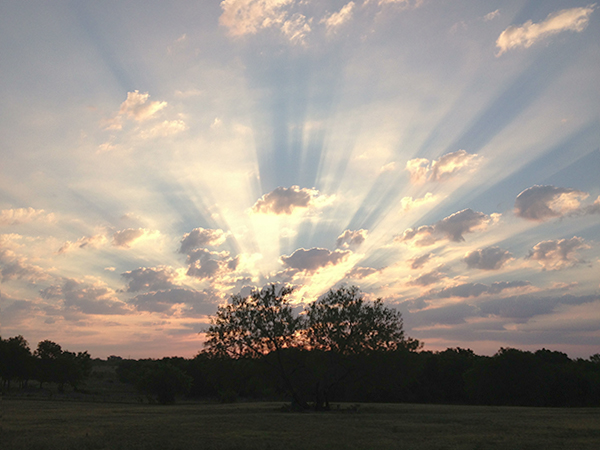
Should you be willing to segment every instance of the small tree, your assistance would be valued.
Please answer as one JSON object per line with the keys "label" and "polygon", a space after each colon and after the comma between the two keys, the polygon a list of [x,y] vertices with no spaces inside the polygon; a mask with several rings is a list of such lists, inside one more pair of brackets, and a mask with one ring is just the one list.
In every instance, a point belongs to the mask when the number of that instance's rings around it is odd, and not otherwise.
{"label": "small tree", "polygon": [[302,324],[302,319],[294,314],[289,298],[294,289],[290,287],[281,287],[271,284],[260,290],[256,289],[248,296],[233,295],[228,304],[219,307],[206,334],[207,338],[205,345],[209,354],[220,356],[229,356],[234,358],[245,357],[261,357],[271,353],[275,354],[275,365],[286,388],[299,405],[304,405],[304,401],[300,396],[292,381],[289,362],[285,360],[285,350],[298,346]]}

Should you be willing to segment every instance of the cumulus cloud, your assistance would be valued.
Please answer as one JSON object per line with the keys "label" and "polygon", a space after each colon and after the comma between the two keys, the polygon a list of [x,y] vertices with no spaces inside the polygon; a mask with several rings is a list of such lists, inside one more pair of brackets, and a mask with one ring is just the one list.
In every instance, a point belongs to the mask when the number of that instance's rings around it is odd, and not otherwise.
{"label": "cumulus cloud", "polygon": [[337,238],[336,245],[337,248],[349,249],[355,249],[359,247],[365,240],[368,234],[367,230],[361,229],[359,230],[346,230]]}
{"label": "cumulus cloud", "polygon": [[321,20],[321,23],[324,23],[328,32],[332,32],[340,26],[349,21],[352,17],[353,12],[355,5],[355,3],[351,1],[342,7],[339,12],[329,14]]}
{"label": "cumulus cloud", "polygon": [[315,189],[301,188],[298,186],[293,186],[289,188],[279,187],[272,191],[262,196],[252,207],[252,211],[256,213],[271,214],[279,215],[280,214],[290,215],[296,210],[323,207],[331,201],[333,197],[328,197],[323,195],[319,195],[319,191]]}
{"label": "cumulus cloud", "polygon": [[112,237],[112,245],[118,247],[124,248],[128,248],[135,243],[144,237],[153,235],[157,233],[143,228],[130,228],[115,232]]}
{"label": "cumulus cloud", "polygon": [[424,197],[415,199],[412,197],[403,197],[401,201],[401,209],[404,213],[416,207],[418,207],[437,200],[437,198],[431,193],[427,193]]}
{"label": "cumulus cloud", "polygon": [[584,7],[580,7],[561,10],[548,15],[545,20],[539,23],[534,23],[530,20],[519,26],[510,26],[501,33],[496,42],[498,49],[496,56],[499,56],[511,49],[521,47],[528,48],[536,42],[558,33],[565,31],[572,31],[579,32],[583,31],[589,22],[589,18],[595,7],[595,4]]}
{"label": "cumulus cloud", "polygon": [[188,253],[188,268],[187,275],[202,279],[206,279],[215,278],[229,272],[235,271],[239,263],[239,257],[230,257],[229,252],[212,252],[207,249],[196,249]]}
{"label": "cumulus cloud", "polygon": [[410,174],[412,183],[422,183],[427,181],[436,182],[441,182],[453,176],[462,171],[473,170],[481,158],[476,154],[469,154],[464,150],[460,150],[456,152],[445,154],[437,160],[430,161],[425,158],[416,158],[408,161],[406,165],[406,169]]}
{"label": "cumulus cloud", "polygon": [[139,311],[155,312],[167,315],[173,315],[178,312],[184,316],[203,316],[213,314],[218,304],[223,300],[212,292],[207,290],[201,291],[178,288],[173,288],[155,292],[145,293],[136,296],[129,301]]}
{"label": "cumulus cloud", "polygon": [[564,215],[578,211],[582,200],[588,197],[587,193],[573,189],[558,187],[547,185],[542,186],[536,185],[523,191],[516,197],[514,211],[517,216],[530,220],[541,221],[555,217],[560,217]]}
{"label": "cumulus cloud", "polygon": [[28,208],[18,208],[2,210],[0,212],[0,226],[19,225],[25,223],[36,221],[53,221],[55,216],[51,213],[47,213],[42,209],[37,210],[30,207]]}
{"label": "cumulus cloud", "polygon": [[200,227],[194,229],[189,233],[185,234],[181,240],[181,245],[179,251],[180,253],[187,254],[194,250],[208,246],[219,246],[225,242],[227,235],[222,229],[205,229]]}
{"label": "cumulus cloud", "polygon": [[167,106],[167,102],[161,101],[149,101],[149,93],[141,93],[137,90],[127,93],[127,99],[122,103],[118,113],[113,119],[108,122],[107,129],[113,129],[118,130],[122,129],[124,119],[128,119],[140,122],[146,121],[154,116],[160,110]]}
{"label": "cumulus cloud", "polygon": [[28,263],[26,258],[18,255],[10,249],[0,247],[0,282],[4,282],[10,280],[23,280],[35,282],[49,278],[47,274],[41,267],[34,265]]}
{"label": "cumulus cloud", "polygon": [[261,30],[269,28],[276,28],[293,43],[301,43],[306,35],[311,31],[310,25],[311,19],[307,19],[303,14],[290,12],[288,8],[294,5],[294,0],[225,0],[221,2],[222,14],[219,19],[219,23],[227,28],[230,36],[234,37],[257,33]]}
{"label": "cumulus cloud", "polygon": [[584,261],[580,259],[577,251],[583,249],[589,248],[582,238],[576,236],[570,239],[552,240],[543,241],[535,245],[526,258],[538,261],[542,266],[544,270],[559,270],[576,265]]}
{"label": "cumulus cloud", "polygon": [[111,289],[98,283],[96,284],[83,283],[73,279],[65,279],[62,285],[52,285],[40,291],[41,298],[49,300],[62,300],[64,310],[73,310],[84,314],[99,315],[109,315],[128,314],[130,311],[125,304],[115,296],[115,292]]}
{"label": "cumulus cloud", "polygon": [[409,260],[411,269],[415,270],[424,267],[426,263],[430,260],[433,255],[432,253],[428,253],[423,255]]}
{"label": "cumulus cloud", "polygon": [[508,261],[512,259],[512,254],[506,250],[496,247],[488,247],[483,249],[477,249],[466,254],[463,260],[469,268],[474,268],[484,270],[498,270]]}
{"label": "cumulus cloud", "polygon": [[62,254],[77,248],[98,248],[103,245],[107,242],[106,236],[99,234],[100,235],[86,236],[81,238],[74,242],[67,241],[58,249],[57,253]]}
{"label": "cumulus cloud", "polygon": [[155,291],[169,289],[176,287],[174,281],[176,277],[176,272],[170,267],[163,266],[155,268],[139,268],[132,271],[125,272],[120,275],[127,281],[127,292],[148,291]]}
{"label": "cumulus cloud", "polygon": [[433,225],[425,225],[416,229],[410,228],[406,230],[400,235],[395,238],[395,242],[412,242],[419,247],[432,245],[440,240],[447,239],[456,242],[464,241],[464,234],[473,232],[485,228],[490,221],[490,217],[483,213],[474,211],[470,209],[466,209],[453,214],[437,222]]}
{"label": "cumulus cloud", "polygon": [[346,260],[346,259],[352,252],[348,250],[344,251],[340,250],[330,251],[328,249],[320,248],[316,248],[306,249],[302,248],[297,250],[290,256],[282,256],[281,260],[284,265],[290,268],[297,269],[302,271],[313,272],[323,267],[336,265]]}

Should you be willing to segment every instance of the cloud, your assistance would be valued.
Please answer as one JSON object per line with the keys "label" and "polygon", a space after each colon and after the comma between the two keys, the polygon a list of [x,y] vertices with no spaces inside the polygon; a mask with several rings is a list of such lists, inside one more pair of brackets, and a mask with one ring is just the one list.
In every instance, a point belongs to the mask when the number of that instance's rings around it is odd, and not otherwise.
{"label": "cloud", "polygon": [[[201,291],[178,288],[136,295],[130,302],[139,311],[154,312],[169,315],[175,315],[178,311],[181,315],[188,316],[203,316],[213,314],[218,304],[223,300],[211,291]],[[179,305],[183,306],[180,308],[176,307]]]}
{"label": "cloud", "polygon": [[64,279],[63,285],[53,285],[40,291],[40,294],[43,299],[50,300],[62,299],[64,310],[73,310],[84,314],[97,315],[111,315],[128,314],[131,312],[126,305],[115,296],[115,292],[111,289],[98,283],[96,284],[83,283],[72,279]]}
{"label": "cloud", "polygon": [[428,253],[419,257],[415,257],[415,258],[409,260],[411,269],[415,270],[424,267],[425,265],[430,259],[433,255],[432,253]]}
{"label": "cloud", "polygon": [[163,266],[155,268],[139,268],[135,270],[122,273],[121,276],[128,281],[127,288],[127,292],[148,291],[155,291],[169,289],[176,287],[174,281],[177,275],[175,271],[170,267]]}
{"label": "cloud", "polygon": [[279,215],[281,214],[291,215],[295,210],[322,207],[329,203],[334,198],[321,195],[319,195],[319,191],[315,189],[301,188],[298,186],[293,186],[289,188],[279,187],[272,191],[262,196],[252,207],[252,211],[256,213],[271,214]]}
{"label": "cloud", "polygon": [[436,293],[435,296],[441,298],[445,298],[458,297],[463,298],[474,297],[478,297],[483,294],[498,294],[507,289],[512,289],[528,287],[531,283],[528,281],[512,281],[510,282],[494,282],[490,285],[486,285],[481,283],[466,283],[451,287],[444,288]]}
{"label": "cloud", "polygon": [[408,161],[405,168],[410,174],[412,183],[422,183],[427,181],[434,182],[441,182],[455,175],[459,172],[467,170],[473,170],[481,159],[477,154],[469,154],[464,150],[460,150],[456,152],[445,154],[437,160],[430,161],[424,158],[416,158]]}
{"label": "cloud", "polygon": [[221,276],[225,273],[235,271],[239,263],[239,257],[230,257],[229,252],[212,252],[206,249],[196,249],[188,253],[188,268],[187,275],[201,279],[209,278],[215,278]]}
{"label": "cloud", "polygon": [[500,56],[508,50],[520,47],[528,48],[536,42],[558,33],[568,30],[578,32],[583,31],[589,22],[589,17],[595,8],[595,4],[581,7],[562,10],[549,14],[545,20],[539,23],[534,23],[530,20],[519,26],[510,26],[501,33],[496,42],[498,49],[496,56]]}
{"label": "cloud", "polygon": [[512,254],[506,250],[496,247],[488,247],[483,249],[478,249],[467,253],[463,260],[469,268],[474,268],[484,270],[498,270],[508,261],[512,259]]}
{"label": "cloud", "polygon": [[141,131],[140,136],[141,138],[146,139],[157,137],[164,137],[176,134],[181,132],[187,130],[188,127],[184,121],[180,119],[174,120],[166,120],[146,130]]}
{"label": "cloud", "polygon": [[193,250],[208,246],[219,246],[225,242],[227,235],[222,229],[205,229],[200,227],[194,229],[189,233],[185,234],[181,240],[181,244],[179,252],[184,254],[188,254]]}
{"label": "cloud", "polygon": [[227,28],[230,36],[242,36],[248,34],[256,34],[259,30],[275,26],[281,27],[286,21],[288,12],[283,8],[294,3],[294,0],[224,0],[221,2],[222,14],[219,19],[219,23]]}
{"label": "cloud", "polygon": [[541,221],[555,217],[560,217],[569,213],[578,211],[580,206],[580,201],[588,197],[587,193],[573,189],[557,187],[548,185],[541,186],[536,185],[523,191],[516,197],[514,211],[516,216],[531,220]]}
{"label": "cloud", "polygon": [[526,258],[538,261],[542,266],[544,270],[559,270],[585,262],[578,257],[577,250],[591,248],[585,243],[583,239],[576,236],[570,239],[552,240],[543,241],[535,245]]}
{"label": "cloud", "polygon": [[311,20],[306,18],[303,14],[297,13],[294,13],[289,20],[285,20],[281,26],[281,30],[284,35],[288,38],[290,42],[295,43],[304,43],[305,38],[311,30],[310,24]]}
{"label": "cloud", "polygon": [[17,255],[12,250],[5,248],[0,248],[0,282],[4,282],[10,280],[23,280],[35,282],[49,278],[47,274],[41,267],[29,264],[25,258]]}
{"label": "cloud", "polygon": [[130,119],[139,122],[145,121],[153,117],[160,110],[167,106],[167,102],[152,101],[148,103],[149,93],[141,93],[137,90],[134,91],[127,93],[127,99],[122,103],[118,113],[113,119],[109,121],[106,128],[118,130],[122,129],[123,123],[123,119]]}
{"label": "cloud", "polygon": [[425,225],[416,229],[410,228],[404,231],[402,235],[398,236],[394,239],[397,242],[412,242],[419,247],[432,245],[443,239],[447,239],[456,242],[464,241],[463,234],[470,233],[485,228],[490,221],[490,217],[483,213],[474,211],[470,209],[466,209],[453,214],[437,222],[433,225]]}
{"label": "cloud", "polygon": [[423,274],[416,278],[412,279],[405,284],[415,286],[427,286],[436,283],[444,278],[447,278],[447,275],[444,270],[444,266],[439,266],[439,267],[427,273]]}
{"label": "cloud", "polygon": [[144,237],[153,235],[158,234],[158,232],[149,230],[143,228],[133,229],[135,228],[130,228],[115,232],[112,237],[113,238],[112,242],[113,246],[124,248],[128,248],[135,243]]}
{"label": "cloud", "polygon": [[413,208],[418,207],[437,200],[437,197],[431,193],[427,193],[424,197],[415,199],[412,197],[403,197],[401,201],[401,211],[406,212]]}
{"label": "cloud", "polygon": [[367,267],[354,267],[353,269],[346,273],[345,277],[351,279],[363,279],[380,271],[382,269],[378,269]]}
{"label": "cloud", "polygon": [[500,15],[500,11],[501,10],[497,9],[496,10],[489,13],[484,16],[483,19],[485,22],[490,21],[494,19]]}
{"label": "cloud", "polygon": [[53,221],[55,216],[51,213],[47,213],[42,209],[37,210],[30,207],[28,208],[18,208],[2,210],[0,212],[0,226],[5,225],[5,226],[18,225],[34,221]]}
{"label": "cloud", "polygon": [[98,248],[103,245],[107,242],[106,236],[99,234],[100,235],[86,236],[81,238],[74,242],[67,241],[58,249],[57,253],[62,254],[77,248]]}
{"label": "cloud", "polygon": [[351,251],[347,250],[346,251],[336,250],[332,252],[327,249],[321,248],[312,248],[308,250],[303,248],[296,250],[291,256],[282,256],[281,260],[284,265],[290,268],[297,269],[303,271],[312,272],[324,267],[331,265],[336,265],[344,261],[351,253]]}
{"label": "cloud", "polygon": [[320,22],[325,24],[328,33],[332,32],[339,27],[350,20],[352,16],[355,5],[355,3],[351,1],[341,8],[341,10],[335,13],[332,13],[323,18]]}
{"label": "cloud", "polygon": [[365,240],[368,234],[367,230],[362,229],[358,230],[346,230],[337,238],[336,245],[337,248],[350,249],[348,248],[354,249],[358,248]]}
{"label": "cloud", "polygon": [[479,303],[478,305],[482,314],[495,316],[509,319],[526,320],[536,316],[550,314],[560,305],[577,305],[595,302],[600,300],[600,296],[596,295],[575,296],[568,294],[562,295],[546,295],[542,296],[522,295],[486,300]]}

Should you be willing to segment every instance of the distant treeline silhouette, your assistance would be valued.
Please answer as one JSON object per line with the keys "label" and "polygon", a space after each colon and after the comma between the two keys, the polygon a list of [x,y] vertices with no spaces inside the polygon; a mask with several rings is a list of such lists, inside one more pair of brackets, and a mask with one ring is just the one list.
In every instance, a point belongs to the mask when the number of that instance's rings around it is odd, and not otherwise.
{"label": "distant treeline silhouette", "polygon": [[0,340],[0,373],[3,389],[10,389],[12,380],[24,387],[31,380],[56,383],[61,391],[67,383],[77,390],[80,383],[90,374],[91,364],[114,364],[120,381],[131,384],[153,401],[172,404],[178,396],[227,402],[243,399],[292,401],[289,408],[325,410],[331,408],[331,402],[388,402],[544,406],[600,406],[600,353],[586,359],[571,359],[564,353],[544,349],[533,352],[503,347],[493,356],[480,356],[468,349],[452,348],[439,352],[423,351],[419,341],[404,336],[401,313],[384,305],[380,298],[369,302],[356,287],[340,287],[313,302],[299,315],[289,302],[293,288],[269,285],[246,296],[233,295],[228,304],[219,307],[206,333],[205,349],[192,359],[176,358],[133,360],[112,356],[106,361],[91,361],[88,353],[70,353],[51,341],[42,341],[33,353],[22,336]]}

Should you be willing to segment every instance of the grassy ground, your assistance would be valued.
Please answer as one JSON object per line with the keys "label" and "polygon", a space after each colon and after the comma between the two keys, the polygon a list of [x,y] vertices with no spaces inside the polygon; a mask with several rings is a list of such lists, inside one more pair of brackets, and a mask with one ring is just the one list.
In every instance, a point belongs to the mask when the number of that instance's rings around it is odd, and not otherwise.
{"label": "grassy ground", "polygon": [[2,403],[3,422],[0,437],[0,450],[89,449],[286,449],[545,449],[600,449],[600,409],[563,409],[380,404],[361,405],[356,412],[348,405],[342,405],[339,411],[323,413],[293,413],[281,411],[282,403],[202,404],[179,404],[171,406],[49,401],[5,398]]}

